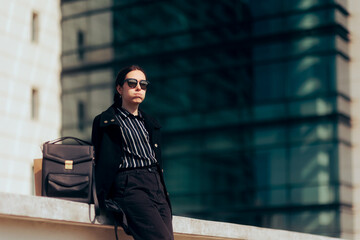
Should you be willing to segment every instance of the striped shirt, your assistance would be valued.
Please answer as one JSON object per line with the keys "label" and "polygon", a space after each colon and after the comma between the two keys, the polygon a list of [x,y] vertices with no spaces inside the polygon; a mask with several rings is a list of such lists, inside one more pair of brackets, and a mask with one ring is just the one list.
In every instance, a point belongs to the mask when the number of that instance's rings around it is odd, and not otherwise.
{"label": "striped shirt", "polygon": [[149,139],[149,134],[145,127],[143,119],[140,112],[138,116],[135,116],[126,110],[122,108],[117,108],[116,119],[120,125],[121,133],[123,141],[123,160],[119,167],[120,168],[129,168],[144,167],[149,166],[157,162],[154,151],[151,147]]}

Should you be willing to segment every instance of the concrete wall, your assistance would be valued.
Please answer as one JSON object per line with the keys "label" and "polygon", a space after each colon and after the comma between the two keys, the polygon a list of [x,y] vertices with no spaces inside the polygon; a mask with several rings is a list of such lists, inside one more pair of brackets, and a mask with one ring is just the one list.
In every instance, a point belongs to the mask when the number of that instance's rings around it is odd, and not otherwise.
{"label": "concrete wall", "polygon": [[[76,240],[115,239],[113,226],[108,223],[111,221],[102,215],[98,217],[95,224],[90,224],[89,205],[80,203],[50,198],[11,194],[7,193],[0,193],[0,233],[1,239],[14,240],[21,239],[48,240],[48,239],[59,240],[67,239],[70,240]],[[336,240],[333,238],[279,230],[269,229],[226,223],[200,220],[183,217],[174,216],[173,221],[175,240],[234,239],[255,240]],[[128,236],[119,228],[119,238],[129,240],[133,238]],[[93,217],[93,208],[91,208],[91,214]]]}
{"label": "concrete wall", "polygon": [[360,161],[360,34],[359,30],[360,22],[360,1],[356,0],[348,0],[348,8],[351,12],[349,18],[350,42],[350,47],[349,51],[350,55],[350,83],[351,111],[351,162],[346,165],[348,165],[346,174],[351,177],[351,183],[348,187],[350,191],[346,193],[351,202],[352,207],[348,214],[348,217],[342,219],[343,228],[351,229],[353,233],[352,239],[360,239]]}
{"label": "concrete wall", "polygon": [[[63,105],[62,112],[62,135],[67,135],[76,136],[83,139],[89,139],[91,134],[92,121],[96,115],[108,108],[112,104],[114,75],[112,66],[108,66],[109,62],[113,61],[114,56],[113,41],[113,11],[111,11],[113,4],[113,0],[88,0],[86,1],[68,1],[61,5],[62,15],[62,54],[61,58],[63,74],[61,79],[62,87],[62,101]],[[66,71],[71,71],[69,70],[92,66],[90,69],[71,74]],[[85,109],[83,119],[79,119],[79,105]],[[79,35],[83,35],[83,43],[79,45]],[[102,64],[107,65],[107,67],[95,67]],[[105,11],[100,11],[100,9],[108,9]],[[91,14],[88,12],[96,12],[96,14]]]}
{"label": "concrete wall", "polygon": [[[42,142],[58,137],[60,132],[60,66],[60,49],[61,45],[60,28],[60,0],[38,0],[34,1],[22,0],[0,0],[0,102],[0,192],[8,192],[24,194],[33,194],[33,179],[32,160],[41,156],[40,146]],[[37,92],[37,112],[36,117],[32,117],[32,92],[34,88]],[[36,39],[32,38],[33,14],[37,15],[38,23]]]}

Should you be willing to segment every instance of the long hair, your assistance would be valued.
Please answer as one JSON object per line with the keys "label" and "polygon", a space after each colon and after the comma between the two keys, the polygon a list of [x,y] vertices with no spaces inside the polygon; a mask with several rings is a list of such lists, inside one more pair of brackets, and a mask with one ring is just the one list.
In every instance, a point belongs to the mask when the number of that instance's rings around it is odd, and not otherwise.
{"label": "long hair", "polygon": [[146,78],[146,74],[145,72],[140,66],[136,65],[133,65],[122,68],[118,73],[115,82],[115,90],[113,99],[115,104],[119,105],[120,107],[122,104],[122,102],[121,95],[118,93],[117,88],[118,85],[123,86],[126,75],[130,72],[136,70],[138,70],[144,73],[144,74]]}

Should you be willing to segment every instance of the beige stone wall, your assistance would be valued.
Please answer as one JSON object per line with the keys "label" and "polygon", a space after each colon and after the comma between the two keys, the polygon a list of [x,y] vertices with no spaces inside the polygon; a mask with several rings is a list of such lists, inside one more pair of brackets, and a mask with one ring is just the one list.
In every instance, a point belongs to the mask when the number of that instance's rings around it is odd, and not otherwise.
{"label": "beige stone wall", "polygon": [[[26,194],[33,194],[33,179],[32,162],[34,158],[42,157],[40,147],[41,143],[58,137],[60,132],[60,73],[61,69],[60,60],[61,37],[60,24],[60,0],[36,0],[32,1],[24,0],[0,0],[0,134],[0,192],[8,192]],[[31,112],[32,88],[38,90],[38,117],[33,120]],[[33,12],[38,15],[38,40],[34,42],[31,37]]]}
{"label": "beige stone wall", "polygon": [[347,199],[352,202],[352,209],[342,211],[342,224],[344,230],[348,231],[348,233],[344,232],[344,237],[346,237],[350,232],[349,239],[360,239],[360,27],[360,1],[356,0],[348,0],[348,8],[350,12],[349,22],[350,38],[350,47],[349,51],[351,60],[350,61],[350,90],[351,104],[350,108],[351,114],[351,158],[350,156],[351,162],[347,164],[343,164],[345,171],[341,171],[351,178],[351,183],[348,187],[348,191],[342,191],[342,197],[347,195]]}

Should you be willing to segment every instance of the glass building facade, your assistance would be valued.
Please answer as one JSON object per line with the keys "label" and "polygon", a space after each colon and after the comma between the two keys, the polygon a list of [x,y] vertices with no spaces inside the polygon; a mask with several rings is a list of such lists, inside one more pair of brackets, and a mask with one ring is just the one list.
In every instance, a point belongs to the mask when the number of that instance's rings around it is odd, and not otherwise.
{"label": "glass building facade", "polygon": [[63,17],[62,86],[63,120],[62,135],[72,135],[86,139],[90,139],[92,119],[111,104],[114,90],[114,78],[121,67],[135,63],[145,68],[151,85],[142,108],[157,117],[163,126],[163,151],[165,176],[175,215],[297,231],[337,237],[344,231],[341,227],[341,209],[348,207],[340,198],[339,163],[347,160],[350,151],[349,68],[347,19],[349,14],[346,1],[326,0],[247,0],[202,1],[198,0],[135,0],[77,1],[63,0],[61,4]]}

